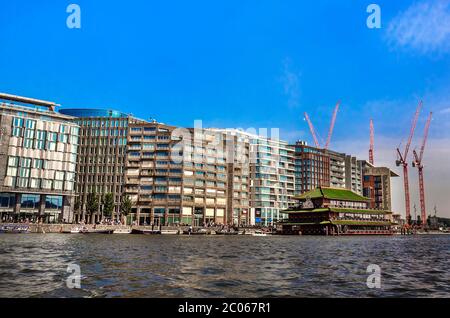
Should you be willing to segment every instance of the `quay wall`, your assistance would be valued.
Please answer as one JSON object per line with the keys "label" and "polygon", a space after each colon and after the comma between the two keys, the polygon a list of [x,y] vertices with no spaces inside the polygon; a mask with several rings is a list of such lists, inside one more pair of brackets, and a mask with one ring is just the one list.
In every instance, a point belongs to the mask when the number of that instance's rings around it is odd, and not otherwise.
{"label": "quay wall", "polygon": [[[75,224],[29,224],[31,234],[32,233],[58,233],[66,231],[69,231],[74,228],[80,226]],[[189,229],[189,226],[163,226],[159,227],[155,226],[152,229],[152,226],[131,226],[131,229],[148,230],[178,230],[183,231]],[[95,229],[99,230],[114,229],[129,229],[130,226],[120,225],[96,225]],[[94,229],[94,225],[90,224],[83,225],[88,229]],[[218,230],[219,228],[211,227],[207,229]],[[10,223],[0,223],[0,226],[4,224],[12,224]]]}

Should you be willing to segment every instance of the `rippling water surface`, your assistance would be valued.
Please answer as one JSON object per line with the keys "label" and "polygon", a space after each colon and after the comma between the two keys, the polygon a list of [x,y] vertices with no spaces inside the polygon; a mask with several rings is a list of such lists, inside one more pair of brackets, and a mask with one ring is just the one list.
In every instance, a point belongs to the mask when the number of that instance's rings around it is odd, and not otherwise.
{"label": "rippling water surface", "polygon": [[[234,236],[161,236],[127,235],[84,235],[38,234],[15,235],[0,234],[0,297],[331,297],[403,297],[450,297],[450,235],[434,235],[382,237],[329,237],[285,236],[259,237]],[[381,269],[381,289],[369,289],[366,284],[367,276],[366,269],[369,264],[378,264]],[[66,268],[73,263],[81,267],[81,289],[69,289],[65,283],[69,275]]]}

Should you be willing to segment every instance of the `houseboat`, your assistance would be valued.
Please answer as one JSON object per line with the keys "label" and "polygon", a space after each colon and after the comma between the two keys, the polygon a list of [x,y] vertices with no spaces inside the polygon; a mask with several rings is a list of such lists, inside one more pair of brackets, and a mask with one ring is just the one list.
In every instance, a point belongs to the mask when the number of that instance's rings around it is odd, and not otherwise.
{"label": "houseboat", "polygon": [[368,209],[369,199],[349,190],[345,189],[322,187],[316,189],[295,197],[298,203],[295,207],[282,211],[288,214],[288,219],[280,222],[282,229],[282,234],[305,235],[394,235],[393,227],[395,224],[392,218],[392,211]]}

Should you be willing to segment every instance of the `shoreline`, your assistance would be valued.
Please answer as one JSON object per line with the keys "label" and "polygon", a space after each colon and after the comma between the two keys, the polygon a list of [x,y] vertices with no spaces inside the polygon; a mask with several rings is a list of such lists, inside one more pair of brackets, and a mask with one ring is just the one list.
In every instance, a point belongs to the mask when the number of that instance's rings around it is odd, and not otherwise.
{"label": "shoreline", "polygon": [[[142,226],[144,225],[139,226],[135,225],[131,226],[121,225],[95,225],[95,229],[93,224],[88,224],[83,226],[89,230],[112,230],[110,231],[119,230],[135,230],[142,231],[167,232],[162,234],[188,235],[182,232],[188,230],[190,226]],[[79,227],[82,225],[76,224],[35,224],[13,223],[0,223],[0,226],[5,225],[16,225],[29,226],[30,230],[28,233],[33,234],[71,234],[66,232],[68,232],[75,227]],[[406,236],[429,235],[450,235],[450,232],[431,231],[427,232],[420,232],[413,234],[404,235],[399,232],[388,236]],[[202,235],[214,235],[223,236],[223,234],[216,234],[216,231],[220,229],[220,227],[193,227],[194,230],[203,229],[209,232]],[[239,234],[245,230],[251,234],[260,229],[261,228],[251,228],[243,227],[238,229]],[[282,235],[278,233],[268,233],[269,235],[284,236],[291,236],[289,235]],[[360,236],[377,236],[375,235],[357,235]],[[173,232],[178,230],[178,233],[166,233],[169,232]],[[344,237],[349,235],[340,235]],[[159,235],[162,233],[154,233]]]}

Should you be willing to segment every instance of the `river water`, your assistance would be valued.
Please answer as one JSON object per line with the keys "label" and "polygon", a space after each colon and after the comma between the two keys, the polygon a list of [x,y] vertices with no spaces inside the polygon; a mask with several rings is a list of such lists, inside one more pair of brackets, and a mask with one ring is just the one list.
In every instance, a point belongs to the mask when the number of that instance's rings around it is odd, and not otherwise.
{"label": "river water", "polygon": [[[381,237],[334,237],[288,236],[257,237],[245,236],[178,236],[46,234],[0,234],[0,297],[395,297],[450,297],[450,235],[429,235]],[[371,263],[380,266],[381,288],[368,288],[367,281],[369,274],[366,269]],[[73,281],[67,271],[69,263],[79,265],[81,273],[81,288],[68,288],[67,281]]]}

